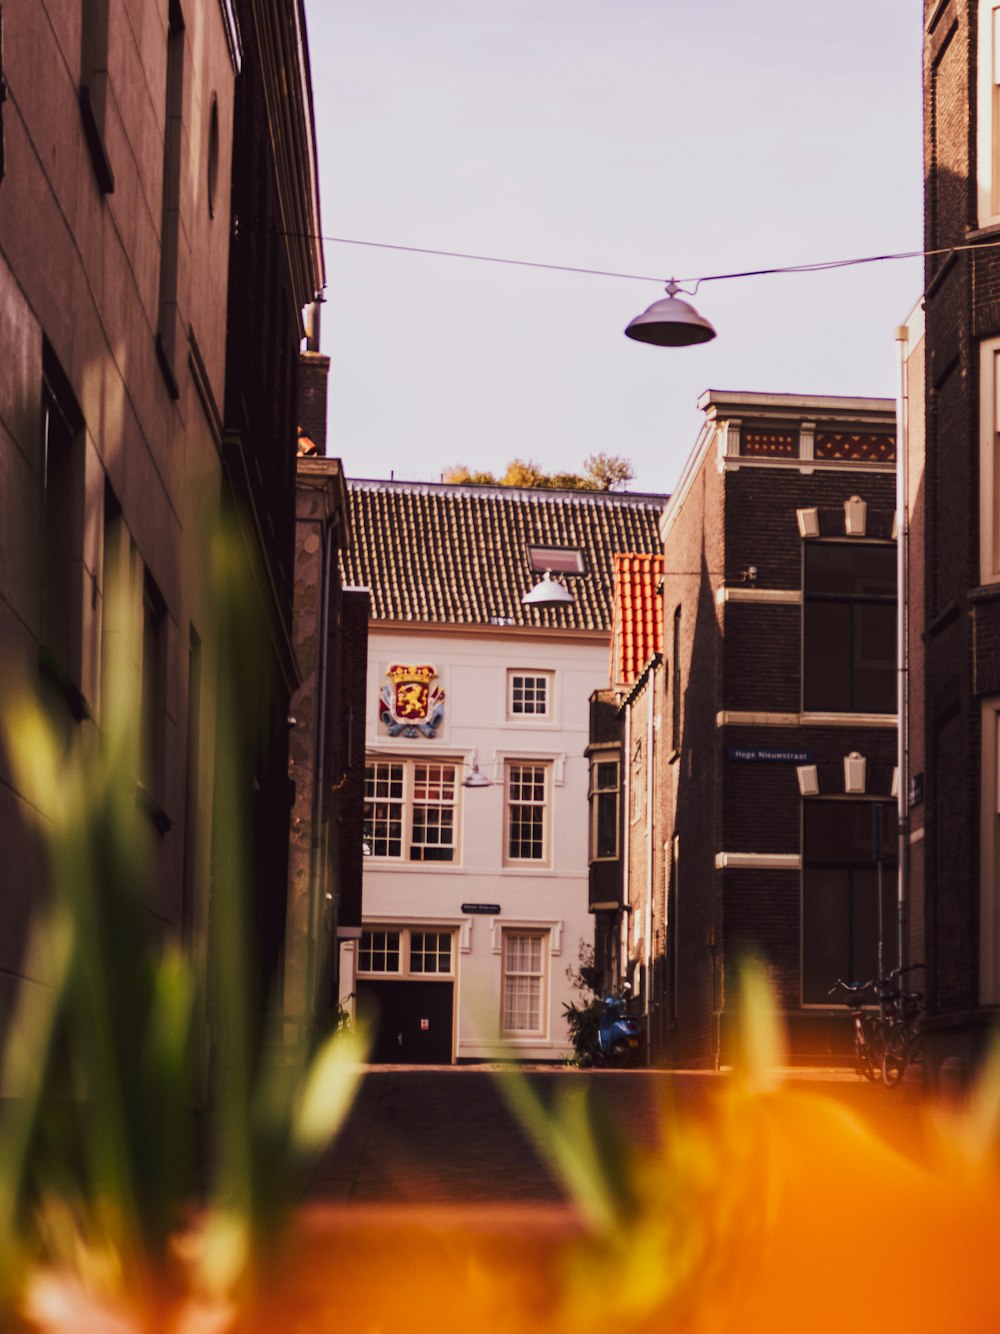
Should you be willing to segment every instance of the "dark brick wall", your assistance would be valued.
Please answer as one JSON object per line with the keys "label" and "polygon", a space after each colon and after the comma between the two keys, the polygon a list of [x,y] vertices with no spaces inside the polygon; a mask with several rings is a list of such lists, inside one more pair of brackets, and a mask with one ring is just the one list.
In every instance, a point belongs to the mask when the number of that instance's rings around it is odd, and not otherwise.
{"label": "dark brick wall", "polygon": [[362,920],[362,894],[365,740],[365,707],[367,690],[368,634],[371,595],[365,590],[347,590],[342,593],[341,686],[339,717],[345,782],[337,794],[335,817],[335,836],[338,861],[338,926],[343,927],[360,927]]}
{"label": "dark brick wall", "polygon": [[[928,960],[927,990],[932,1010],[944,1014],[978,1006],[980,841],[980,696],[1000,692],[1000,600],[969,596],[979,585],[979,338],[1000,335],[1000,250],[984,244],[983,249],[928,257],[926,271],[926,465],[924,498],[925,554],[923,580],[926,608],[923,670],[910,677],[914,714],[924,725],[926,742],[925,802],[910,823],[924,822],[925,842],[918,858],[911,916],[911,952]],[[978,230],[975,171],[977,6],[972,0],[952,0],[940,10],[925,38],[924,65],[926,198],[925,239],[928,250],[997,241],[996,229]],[[934,16],[934,7],[927,4],[925,22]]]}
{"label": "dark brick wall", "polygon": [[730,602],[724,609],[725,634],[723,652],[724,668],[723,707],[728,710],[783,712],[797,712],[801,707],[801,606]]}

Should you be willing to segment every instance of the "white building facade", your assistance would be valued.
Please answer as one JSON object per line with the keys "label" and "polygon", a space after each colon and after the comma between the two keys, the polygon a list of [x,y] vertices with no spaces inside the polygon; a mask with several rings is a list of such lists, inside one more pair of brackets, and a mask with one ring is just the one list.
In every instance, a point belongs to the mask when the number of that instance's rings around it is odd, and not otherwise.
{"label": "white building facade", "polygon": [[[608,676],[614,547],[654,541],[662,498],[502,491],[496,488],[351,482],[355,567],[347,570],[351,581],[372,588],[373,612],[369,643],[363,931],[359,939],[342,946],[341,987],[375,1015],[374,1060],[427,1063],[505,1059],[558,1062],[571,1053],[563,1005],[576,997],[568,972],[578,966],[581,943],[593,942],[593,920],[588,907],[588,764],[589,696]],[[549,567],[576,599],[565,609],[535,611],[519,601]]]}

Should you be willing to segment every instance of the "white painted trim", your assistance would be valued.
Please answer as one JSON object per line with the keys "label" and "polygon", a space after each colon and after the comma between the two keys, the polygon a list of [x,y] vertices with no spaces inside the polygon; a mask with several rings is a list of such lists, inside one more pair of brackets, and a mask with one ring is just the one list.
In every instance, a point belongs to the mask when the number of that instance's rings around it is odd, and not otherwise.
{"label": "white painted trim", "polygon": [[1000,220],[1000,181],[997,176],[998,168],[994,104],[997,96],[997,84],[1000,80],[1000,38],[997,30],[1000,23],[1000,7],[995,0],[979,0],[976,75],[976,106],[977,154],[976,167],[977,189],[977,220],[979,227],[985,227]]}
{"label": "white painted trim", "polygon": [[788,854],[741,852],[721,852],[716,854],[715,861],[716,869],[757,869],[800,870],[802,866],[802,854],[792,853]]}
{"label": "white painted trim", "polygon": [[729,602],[741,602],[788,605],[802,605],[802,594],[800,590],[768,589],[749,587],[720,587],[716,593],[716,600],[719,605]]}
{"label": "white painted trim", "polygon": [[811,475],[816,472],[832,472],[857,471],[891,475],[895,475],[895,463],[888,464],[876,461],[843,459],[845,460],[782,458],[772,458],[756,456],[741,456],[737,459],[726,458],[723,462],[724,471],[733,471],[745,468],[753,468],[774,470],[797,471],[806,475]]}
{"label": "white painted trim", "polygon": [[490,917],[491,945],[492,954],[502,954],[503,931],[507,930],[520,931],[548,931],[550,940],[550,956],[555,957],[561,954],[561,943],[563,924],[562,920],[523,918],[509,918],[501,916]]}
{"label": "white painted trim", "polygon": [[[459,949],[461,953],[469,953],[471,949],[471,938],[472,918],[468,916],[446,916],[392,915],[369,913],[363,910],[363,921],[362,930],[369,929],[385,930],[397,928],[401,930],[449,929],[457,932],[459,939]],[[386,976],[398,976],[395,974],[387,974]]]}
{"label": "white painted trim", "polygon": [[852,713],[840,714],[814,713],[778,713],[730,710],[724,710],[717,713],[716,724],[718,728],[729,726],[810,727],[876,728],[897,729],[897,715]]}

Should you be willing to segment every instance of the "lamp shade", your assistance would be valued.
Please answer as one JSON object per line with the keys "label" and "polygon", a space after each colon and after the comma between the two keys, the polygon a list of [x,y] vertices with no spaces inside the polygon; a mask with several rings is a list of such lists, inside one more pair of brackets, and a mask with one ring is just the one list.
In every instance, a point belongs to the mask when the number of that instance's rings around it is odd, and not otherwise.
{"label": "lamp shade", "polygon": [[566,605],[575,602],[572,594],[558,581],[552,579],[550,571],[546,570],[542,579],[526,594],[521,599],[522,604],[541,607]]}
{"label": "lamp shade", "polygon": [[629,323],[625,330],[625,335],[634,340],[660,346],[685,346],[706,342],[716,337],[716,330],[691,304],[678,298],[674,293],[679,289],[672,283],[667,286],[667,296],[656,301]]}
{"label": "lamp shade", "polygon": [[465,788],[481,788],[492,786],[492,780],[478,768],[478,764],[474,764],[471,773],[463,780],[461,785]]}

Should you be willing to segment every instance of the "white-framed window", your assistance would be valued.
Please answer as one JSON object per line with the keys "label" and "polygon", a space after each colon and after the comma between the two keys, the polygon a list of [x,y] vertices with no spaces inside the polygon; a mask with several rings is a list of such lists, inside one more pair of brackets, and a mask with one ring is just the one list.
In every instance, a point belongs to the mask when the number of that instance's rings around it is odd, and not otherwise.
{"label": "white-framed window", "polygon": [[977,103],[977,213],[980,227],[1000,220],[1000,5],[994,0],[980,0],[978,14]]}
{"label": "white-framed window", "polygon": [[449,930],[408,927],[366,928],[362,932],[358,948],[358,975],[434,978],[448,978],[454,976],[454,933]]}
{"label": "white-framed window", "polygon": [[546,1024],[546,962],[548,935],[545,931],[505,930],[503,936],[503,981],[502,1030],[504,1035],[513,1037],[544,1036]]}
{"label": "white-framed window", "polygon": [[402,932],[398,930],[363,930],[358,949],[358,973],[381,974],[399,974],[401,970],[401,940]]}
{"label": "white-framed window", "polygon": [[620,763],[617,757],[603,758],[596,756],[591,760],[590,775],[590,862],[615,860],[620,856],[619,818],[620,802]]}
{"label": "white-framed window", "polygon": [[509,720],[519,721],[551,718],[553,710],[553,691],[554,677],[551,671],[511,669],[507,674],[507,715]]}
{"label": "white-framed window", "polygon": [[551,764],[547,762],[530,762],[522,760],[507,760],[505,769],[506,816],[505,825],[505,864],[548,865],[550,859],[550,812]]}
{"label": "white-framed window", "polygon": [[983,584],[1000,582],[1000,337],[980,342],[980,579]]}
{"label": "white-framed window", "polygon": [[378,759],[369,757],[366,769],[364,842],[367,856],[388,860],[418,862],[454,862],[458,860],[457,763],[417,759]]}

